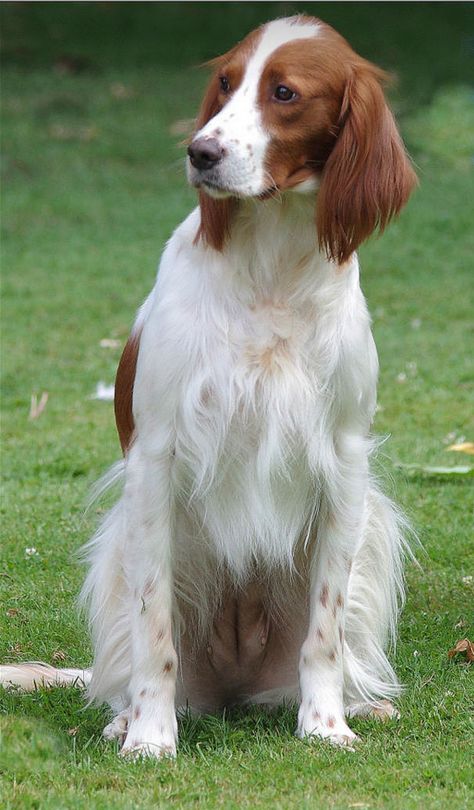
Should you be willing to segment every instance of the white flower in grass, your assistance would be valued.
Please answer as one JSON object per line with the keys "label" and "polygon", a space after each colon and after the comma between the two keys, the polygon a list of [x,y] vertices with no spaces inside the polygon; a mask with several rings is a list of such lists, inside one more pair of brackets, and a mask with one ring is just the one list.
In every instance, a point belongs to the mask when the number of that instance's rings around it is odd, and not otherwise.
{"label": "white flower in grass", "polygon": [[39,557],[39,553],[35,547],[28,547],[26,548],[25,549],[25,555],[28,557]]}
{"label": "white flower in grass", "polygon": [[405,370],[399,373],[396,378],[397,382],[401,384],[405,383],[407,381],[408,377],[412,378],[416,377],[418,370],[416,361],[410,361],[405,364]]}
{"label": "white flower in grass", "polygon": [[420,652],[418,650],[414,650],[413,653],[413,657],[415,657],[415,658],[420,656]]}

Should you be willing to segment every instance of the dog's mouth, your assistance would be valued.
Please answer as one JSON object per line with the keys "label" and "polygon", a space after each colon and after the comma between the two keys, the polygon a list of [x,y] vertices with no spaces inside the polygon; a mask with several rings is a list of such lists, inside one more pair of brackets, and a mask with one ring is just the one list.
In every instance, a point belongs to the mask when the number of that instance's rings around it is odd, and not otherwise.
{"label": "dog's mouth", "polygon": [[210,196],[216,199],[224,199],[231,196],[238,196],[232,190],[225,187],[213,181],[207,179],[205,180],[200,180],[195,186],[196,188],[200,188],[206,192]]}
{"label": "dog's mouth", "polygon": [[250,194],[224,186],[208,179],[199,178],[191,184],[196,188],[202,190],[215,199],[224,199],[229,197],[233,197],[239,199],[246,199],[250,197],[263,201],[276,196],[281,192],[277,185],[273,185],[256,194]]}
{"label": "dog's mouth", "polygon": [[194,187],[203,191],[211,197],[215,199],[225,199],[231,197],[239,199],[248,199],[252,197],[259,200],[265,200],[275,196],[280,192],[277,186],[273,186],[266,189],[262,192],[254,194],[247,193],[221,185],[206,179],[193,183]]}
{"label": "dog's mouth", "polygon": [[241,199],[252,197],[260,201],[264,201],[280,196],[283,191],[296,188],[311,178],[315,177],[314,168],[305,163],[289,174],[282,184],[275,183],[269,186],[259,193],[249,194],[229,187],[208,178],[197,178],[192,181],[193,186],[204,191],[210,196],[216,199],[224,199],[230,197]]}

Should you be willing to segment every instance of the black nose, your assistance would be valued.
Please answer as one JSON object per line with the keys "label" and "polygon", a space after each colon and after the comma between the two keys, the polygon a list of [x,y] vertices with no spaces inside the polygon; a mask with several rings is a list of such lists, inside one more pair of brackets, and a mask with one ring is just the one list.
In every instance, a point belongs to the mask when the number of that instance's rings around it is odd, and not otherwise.
{"label": "black nose", "polygon": [[207,170],[215,166],[221,159],[224,153],[223,149],[215,138],[206,138],[202,137],[193,141],[188,148],[188,152],[192,165],[199,170]]}

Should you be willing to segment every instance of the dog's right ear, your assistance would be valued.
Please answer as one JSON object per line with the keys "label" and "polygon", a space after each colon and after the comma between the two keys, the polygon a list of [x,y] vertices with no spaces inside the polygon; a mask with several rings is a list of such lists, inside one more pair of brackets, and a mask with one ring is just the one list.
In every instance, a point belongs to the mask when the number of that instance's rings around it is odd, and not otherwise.
{"label": "dog's right ear", "polygon": [[[232,216],[235,206],[234,198],[216,199],[202,191],[198,191],[201,220],[200,225],[194,241],[195,245],[200,239],[211,247],[221,253],[230,231]],[[221,109],[219,101],[219,77],[221,68],[228,58],[228,54],[209,61],[206,65],[214,68],[214,72],[203,99],[196,121],[196,129],[193,137],[197,136],[199,132]]]}

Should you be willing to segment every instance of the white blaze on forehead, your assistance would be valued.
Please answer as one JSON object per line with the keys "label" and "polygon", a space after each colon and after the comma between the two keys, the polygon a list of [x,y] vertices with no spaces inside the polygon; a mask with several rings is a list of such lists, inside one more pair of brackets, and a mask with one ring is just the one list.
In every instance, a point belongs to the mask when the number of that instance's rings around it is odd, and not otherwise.
{"label": "white blaze on forehead", "polygon": [[249,63],[249,69],[255,62],[254,67],[261,73],[266,62],[273,52],[280,47],[293,41],[316,36],[321,27],[316,23],[310,22],[298,17],[279,19],[269,23],[264,26],[262,36],[259,42],[256,50]]}
{"label": "white blaze on forehead", "polygon": [[296,17],[272,21],[264,26],[256,48],[249,59],[241,84],[222,111],[209,121],[198,134],[201,137],[217,137],[226,152],[226,158],[221,163],[219,171],[222,182],[225,187],[245,196],[260,194],[272,185],[272,178],[267,175],[264,165],[269,136],[261,124],[261,115],[258,105],[258,94],[259,82],[265,66],[274,51],[284,45],[294,41],[316,36],[320,29],[319,24]]}

